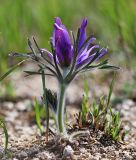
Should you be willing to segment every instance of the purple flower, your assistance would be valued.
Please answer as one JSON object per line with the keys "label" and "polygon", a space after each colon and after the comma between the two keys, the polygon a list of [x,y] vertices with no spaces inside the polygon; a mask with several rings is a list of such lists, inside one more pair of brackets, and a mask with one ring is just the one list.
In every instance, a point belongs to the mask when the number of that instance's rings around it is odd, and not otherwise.
{"label": "purple flower", "polygon": [[60,18],[55,18],[54,28],[52,40],[53,46],[55,47],[56,55],[60,65],[64,67],[66,67],[70,66],[70,65],[72,61],[73,54],[71,41],[67,30],[65,26],[63,25],[62,24]]}
{"label": "purple flower", "polygon": [[[58,127],[60,133],[66,134],[67,132],[66,131],[64,122],[65,122],[64,116],[65,106],[65,92],[68,86],[78,73],[88,71],[95,68],[102,69],[118,69],[120,68],[110,65],[108,65],[108,60],[105,60],[101,62],[94,65],[91,63],[96,62],[107,53],[107,49],[103,48],[99,48],[101,47],[99,45],[94,43],[96,39],[94,37],[88,38],[86,36],[86,32],[87,20],[86,18],[82,20],[81,26],[79,27],[76,38],[73,33],[72,31],[73,37],[73,41],[71,41],[69,34],[66,28],[62,23],[60,17],[55,18],[53,34],[51,40],[51,46],[52,52],[50,52],[46,49],[42,48],[43,49],[39,48],[39,47],[34,37],[33,36],[33,41],[35,45],[34,47],[32,42],[28,39],[28,43],[29,47],[32,51],[26,54],[16,53],[11,54],[14,56],[19,56],[24,57],[30,59],[34,61],[38,64],[39,68],[37,72],[30,71],[26,71],[27,74],[30,75],[40,74],[42,78],[43,88],[43,96],[46,100],[45,106],[48,110],[47,103],[49,104],[49,105],[54,111],[56,115],[56,120]],[[45,82],[45,75],[53,76],[57,76],[56,77],[59,83],[59,88],[60,90],[58,95],[56,97],[56,94],[52,94],[51,91],[46,89]]]}
{"label": "purple flower", "polygon": [[[52,39],[52,44],[55,51],[56,60],[59,65],[63,68],[72,66],[74,59],[75,58],[74,67],[76,70],[85,66],[85,65],[89,65],[91,61],[97,61],[107,53],[107,49],[104,48],[100,49],[100,46],[96,44],[94,44],[94,42],[96,39],[94,37],[90,38],[86,43],[86,32],[87,20],[85,17],[82,21],[81,25],[79,29],[79,37],[77,47],[78,48],[77,51],[79,53],[75,53],[74,45],[72,43],[68,32],[66,28],[62,23],[60,18],[58,17],[56,17],[54,23],[54,29]],[[51,60],[53,60],[53,54],[52,54],[46,50],[46,54],[47,52]],[[41,50],[44,52],[44,49]],[[75,54],[76,55],[76,59],[75,56]]]}

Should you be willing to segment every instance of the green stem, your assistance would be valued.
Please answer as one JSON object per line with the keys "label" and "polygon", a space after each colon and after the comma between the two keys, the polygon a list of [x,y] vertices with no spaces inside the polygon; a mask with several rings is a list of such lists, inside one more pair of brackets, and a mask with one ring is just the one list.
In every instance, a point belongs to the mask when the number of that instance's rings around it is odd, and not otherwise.
{"label": "green stem", "polygon": [[57,114],[57,123],[60,134],[61,133],[64,135],[68,134],[66,133],[65,122],[64,116],[65,112],[64,114],[65,110],[65,96],[66,86],[67,88],[66,84],[62,83],[61,85],[60,83],[60,91],[58,99]]}
{"label": "green stem", "polygon": [[43,96],[44,102],[46,113],[46,141],[48,141],[48,137],[49,127],[49,110],[47,101],[46,92],[45,79],[45,74],[43,68],[42,70],[42,77],[43,91]]}

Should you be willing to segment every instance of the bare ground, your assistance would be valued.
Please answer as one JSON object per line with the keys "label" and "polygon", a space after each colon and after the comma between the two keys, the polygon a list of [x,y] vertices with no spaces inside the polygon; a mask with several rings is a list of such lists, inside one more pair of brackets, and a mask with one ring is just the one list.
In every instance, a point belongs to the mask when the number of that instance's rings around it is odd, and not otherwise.
{"label": "bare ground", "polygon": [[[9,139],[8,153],[4,154],[3,150],[4,134],[0,135],[0,158],[3,160],[44,160],[48,159],[52,160],[59,159],[76,159],[83,160],[81,159],[96,160],[136,160],[136,110],[135,94],[134,92],[133,97],[125,96],[122,91],[123,82],[128,81],[132,79],[130,72],[126,70],[126,71],[123,70],[118,73],[114,91],[113,97],[120,100],[113,104],[113,108],[120,111],[121,115],[122,122],[124,125],[124,129],[129,130],[129,134],[125,137],[125,141],[121,142],[114,142],[101,131],[95,131],[91,129],[85,128],[80,135],[67,139],[61,136],[50,134],[49,142],[46,142],[45,135],[41,135],[37,127],[35,122],[34,113],[32,110],[32,102],[35,96],[40,100],[41,95],[42,97],[41,80],[39,76],[28,77],[26,78],[23,76],[25,75],[18,72],[12,75],[12,82],[14,87],[16,91],[17,97],[13,98],[4,97],[0,99],[0,115],[4,117],[7,124]],[[74,114],[78,112],[81,104],[81,100],[83,93],[83,78],[79,77],[72,82],[67,92],[67,106],[68,112],[70,116],[70,120],[73,121]],[[91,75],[93,76],[88,76],[88,82],[90,90],[90,103],[92,98],[96,98],[108,93],[108,85],[112,78],[112,73],[103,72],[103,74],[99,72],[96,72]],[[46,83],[50,89],[57,90],[57,83],[54,78],[47,78]],[[51,128],[52,130],[54,127],[54,121],[50,120]],[[69,134],[77,133],[80,130],[75,130]],[[27,65],[24,69],[27,70]]]}

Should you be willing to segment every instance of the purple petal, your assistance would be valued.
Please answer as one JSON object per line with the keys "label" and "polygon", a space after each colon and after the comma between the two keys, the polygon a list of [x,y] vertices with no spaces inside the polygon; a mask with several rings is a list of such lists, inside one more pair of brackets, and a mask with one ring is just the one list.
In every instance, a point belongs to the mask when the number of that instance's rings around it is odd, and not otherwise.
{"label": "purple petal", "polygon": [[51,61],[53,60],[53,56],[52,53],[47,50],[48,49],[43,48],[41,49],[40,49],[42,53],[43,58],[45,53],[46,53]]}
{"label": "purple petal", "polygon": [[56,54],[58,58],[60,65],[65,66],[69,66],[71,64],[72,58],[72,51],[70,38],[67,30],[64,25],[59,26],[55,23],[54,25],[55,29],[55,42]]}
{"label": "purple petal", "polygon": [[[81,67],[86,64],[87,64],[93,59],[96,54],[96,53],[93,54],[89,56],[89,57],[85,59],[86,58],[82,58],[82,60],[81,61],[77,61],[76,68],[77,69]],[[95,61],[97,61],[101,58],[107,53],[107,49],[103,48],[99,51],[100,53],[100,54],[96,59]],[[97,45],[96,44],[96,46],[97,46]]]}
{"label": "purple petal", "polygon": [[96,49],[99,49],[99,45],[95,45],[93,46],[89,49],[90,50],[85,49],[80,56],[77,61],[81,61],[87,58],[88,58],[88,57],[91,53],[93,51]]}
{"label": "purple petal", "polygon": [[63,42],[64,41],[66,44],[70,44],[71,46],[71,43],[69,35],[67,30],[64,25],[59,26],[55,23],[54,25],[55,29],[55,44],[58,40],[59,39],[61,38]]}
{"label": "purple petal", "polygon": [[56,53],[59,63],[61,66],[65,66],[66,67],[70,65],[72,60],[72,53],[71,46],[70,45],[65,43],[65,41],[62,41],[61,37],[60,39],[58,39],[56,46]]}
{"label": "purple petal", "polygon": [[97,53],[95,53],[91,55],[87,58],[83,60],[76,64],[76,69],[77,69],[85,65],[86,64],[87,64],[93,59],[96,54]]}
{"label": "purple petal", "polygon": [[87,43],[85,47],[86,48],[88,48],[96,39],[97,38],[94,37],[90,38],[90,39]]}
{"label": "purple petal", "polygon": [[56,17],[55,19],[54,28],[52,40],[53,45],[56,51],[56,55],[59,62],[61,66],[69,66],[71,64],[72,58],[72,48],[70,38],[68,32],[66,28],[62,23],[60,18]]}
{"label": "purple petal", "polygon": [[[54,22],[54,24],[58,24],[56,25],[60,26],[62,25],[61,19],[59,17],[55,17]],[[52,37],[52,43],[55,48],[55,34],[56,28],[54,26],[54,29]]]}
{"label": "purple petal", "polygon": [[59,26],[62,24],[61,19],[59,17],[55,17],[54,23],[55,23]]}
{"label": "purple petal", "polygon": [[78,58],[82,53],[87,51],[89,46],[97,39],[94,37],[93,37],[91,38],[90,39],[85,46],[81,49],[80,50],[78,54]]}
{"label": "purple petal", "polygon": [[86,37],[86,33],[85,29],[87,25],[87,20],[85,17],[85,20],[84,18],[80,27],[80,34],[78,46],[78,50],[80,50],[81,47],[85,41]]}
{"label": "purple petal", "polygon": [[[47,55],[49,59],[49,60],[53,61],[53,54],[44,48],[40,49],[42,53],[43,58],[45,56],[47,56],[44,54],[48,54]],[[56,60],[59,65],[59,63],[58,58],[56,56]]]}
{"label": "purple petal", "polygon": [[107,49],[103,48],[99,51],[100,53],[100,54],[95,61],[97,61],[101,58],[107,53]]}

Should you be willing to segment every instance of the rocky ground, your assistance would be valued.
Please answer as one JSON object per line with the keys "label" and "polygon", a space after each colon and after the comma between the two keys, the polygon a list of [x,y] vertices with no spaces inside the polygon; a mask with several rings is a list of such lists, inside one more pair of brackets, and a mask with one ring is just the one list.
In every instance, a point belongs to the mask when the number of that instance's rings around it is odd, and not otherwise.
{"label": "rocky ground", "polygon": [[[11,77],[14,88],[15,88],[17,97],[13,98],[1,97],[0,102],[0,115],[5,118],[9,136],[9,140],[8,151],[5,155],[3,151],[4,135],[2,134],[0,136],[0,159],[5,160],[43,160],[50,159],[48,160],[71,159],[75,159],[80,160],[84,159],[91,160],[136,160],[136,102],[134,96],[132,98],[126,96],[122,98],[124,96],[121,92],[122,85],[122,81],[124,81],[124,75],[121,70],[117,77],[117,81],[115,85],[115,91],[113,95],[113,99],[117,99],[117,101],[114,101],[113,106],[115,110],[119,110],[121,114],[121,119],[125,130],[130,131],[123,142],[114,142],[101,131],[94,131],[91,129],[84,128],[78,135],[73,137],[73,133],[78,133],[77,129],[69,133],[71,138],[65,138],[58,135],[54,135],[50,132],[49,141],[46,143],[45,134],[41,135],[36,125],[32,102],[35,96],[39,101],[42,94],[41,84],[41,80],[39,76],[26,77],[18,72],[14,73]],[[83,78],[77,77],[72,83],[67,92],[67,104],[68,112],[72,120],[74,114],[79,112],[79,110],[83,93]],[[93,73],[91,77],[87,75],[90,91],[90,100],[95,97],[96,98],[108,93],[108,86],[112,78],[112,74],[110,73],[104,72],[104,75],[99,72],[97,73]],[[47,78],[46,83],[50,89],[57,90],[57,84],[54,78]],[[54,121],[50,120],[51,128],[54,127]],[[126,77],[131,79],[126,70]],[[28,66],[26,66],[25,69],[26,71]],[[1,134],[3,130],[0,130]]]}

